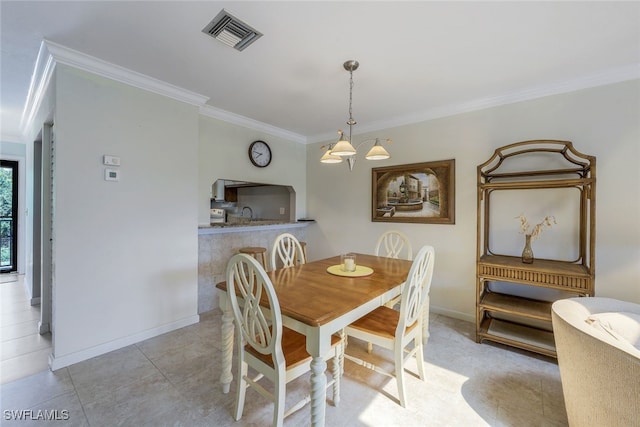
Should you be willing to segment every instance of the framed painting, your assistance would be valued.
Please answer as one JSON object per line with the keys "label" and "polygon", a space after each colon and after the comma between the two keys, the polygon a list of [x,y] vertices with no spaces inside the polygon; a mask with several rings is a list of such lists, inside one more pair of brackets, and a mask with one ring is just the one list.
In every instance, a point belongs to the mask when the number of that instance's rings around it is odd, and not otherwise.
{"label": "framed painting", "polygon": [[372,168],[372,222],[380,222],[428,223],[433,224],[455,224],[455,159],[376,168]]}

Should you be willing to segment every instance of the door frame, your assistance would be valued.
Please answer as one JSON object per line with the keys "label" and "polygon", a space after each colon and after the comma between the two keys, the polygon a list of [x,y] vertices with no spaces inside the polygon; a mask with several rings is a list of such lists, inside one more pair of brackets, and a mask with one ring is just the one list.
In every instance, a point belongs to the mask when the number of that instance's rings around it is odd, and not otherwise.
{"label": "door frame", "polygon": [[8,161],[17,162],[17,169],[18,182],[17,195],[18,203],[16,209],[15,216],[17,223],[16,246],[16,270],[10,272],[24,275],[25,249],[26,236],[25,238],[26,212],[25,206],[26,200],[26,166],[26,158],[24,157],[11,155],[2,155],[0,159]]}
{"label": "door frame", "polygon": [[55,192],[54,187],[54,135],[52,123],[44,123],[42,131],[41,183],[41,213],[40,218],[41,258],[40,263],[41,267],[40,320],[38,325],[40,334],[53,332],[53,322],[52,317],[53,303],[53,200]]}

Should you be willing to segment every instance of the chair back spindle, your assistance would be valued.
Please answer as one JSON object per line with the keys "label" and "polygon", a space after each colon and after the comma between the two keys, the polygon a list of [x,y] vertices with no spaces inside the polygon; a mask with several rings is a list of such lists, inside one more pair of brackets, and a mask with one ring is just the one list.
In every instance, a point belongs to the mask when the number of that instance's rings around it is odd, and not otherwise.
{"label": "chair back spindle", "polygon": [[274,242],[271,254],[271,267],[273,271],[279,268],[278,261],[282,264],[281,267],[286,268],[305,263],[306,261],[303,248],[295,236],[289,233],[283,233],[278,236]]}
{"label": "chair back spindle", "polygon": [[397,329],[396,335],[403,333],[403,331],[424,316],[424,306],[427,302],[430,289],[433,272],[435,252],[433,246],[424,246],[417,255],[408,274],[408,279],[401,293],[400,308],[400,318]]}
{"label": "chair back spindle", "polygon": [[412,246],[407,236],[402,232],[395,230],[390,230],[383,233],[379,238],[376,244],[375,253],[378,256],[384,256],[392,258],[401,258],[409,260],[412,260]]}

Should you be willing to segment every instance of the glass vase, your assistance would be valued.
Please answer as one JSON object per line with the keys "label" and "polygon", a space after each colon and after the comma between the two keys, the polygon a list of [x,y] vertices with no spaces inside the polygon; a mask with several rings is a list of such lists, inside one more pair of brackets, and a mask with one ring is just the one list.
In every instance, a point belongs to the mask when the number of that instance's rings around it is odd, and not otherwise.
{"label": "glass vase", "polygon": [[534,255],[531,246],[531,234],[526,234],[525,237],[525,246],[522,253],[522,262],[525,263],[529,264],[533,263],[534,257]]}

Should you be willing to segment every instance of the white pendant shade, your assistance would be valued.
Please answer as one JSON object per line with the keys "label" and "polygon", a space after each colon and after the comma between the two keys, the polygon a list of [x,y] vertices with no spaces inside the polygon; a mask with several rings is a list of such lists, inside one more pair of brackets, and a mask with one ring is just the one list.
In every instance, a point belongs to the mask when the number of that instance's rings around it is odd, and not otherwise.
{"label": "white pendant shade", "polygon": [[[324,154],[320,159],[321,163],[338,163],[342,162],[343,158],[347,160],[349,170],[353,170],[356,158],[357,150],[365,142],[375,141],[374,145],[364,157],[368,160],[382,160],[389,159],[390,155],[386,149],[381,145],[379,138],[370,139],[359,143],[355,149],[351,142],[353,126],[357,123],[352,114],[353,76],[353,72],[360,66],[357,60],[349,60],[342,65],[350,74],[349,85],[349,120],[345,123],[349,126],[348,135],[348,140],[342,130],[338,130],[339,138],[337,143],[328,145],[328,148]],[[389,138],[383,142],[392,142]],[[324,149],[327,145],[323,145],[320,149]]]}
{"label": "white pendant shade", "polygon": [[352,146],[350,142],[345,139],[341,139],[341,140],[337,142],[331,151],[331,155],[342,156],[352,156],[356,154],[356,149]]}
{"label": "white pendant shade", "polygon": [[390,158],[390,155],[384,147],[380,145],[376,144],[371,149],[367,154],[365,157],[368,160],[382,160]]}
{"label": "white pendant shade", "polygon": [[324,155],[320,158],[321,163],[331,164],[334,163],[340,163],[343,161],[342,157],[333,154],[331,149],[327,149]]}

